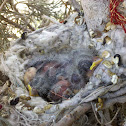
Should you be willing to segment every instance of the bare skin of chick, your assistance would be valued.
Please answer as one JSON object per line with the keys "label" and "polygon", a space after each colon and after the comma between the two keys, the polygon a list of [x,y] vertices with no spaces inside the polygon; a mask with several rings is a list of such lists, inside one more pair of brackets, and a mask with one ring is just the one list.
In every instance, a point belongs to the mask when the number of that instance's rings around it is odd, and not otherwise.
{"label": "bare skin of chick", "polygon": [[24,82],[26,86],[27,86],[30,81],[32,81],[32,80],[35,76],[37,71],[35,67],[32,67],[28,68],[24,75]]}

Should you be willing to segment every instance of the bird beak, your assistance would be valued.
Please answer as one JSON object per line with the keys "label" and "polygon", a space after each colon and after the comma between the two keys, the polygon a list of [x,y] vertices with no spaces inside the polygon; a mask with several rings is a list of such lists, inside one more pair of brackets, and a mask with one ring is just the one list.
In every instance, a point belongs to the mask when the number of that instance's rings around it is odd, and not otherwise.
{"label": "bird beak", "polygon": [[31,96],[38,96],[37,90],[32,88],[29,84],[28,87],[30,97]]}
{"label": "bird beak", "polygon": [[90,70],[93,70],[101,63],[103,59],[98,57],[94,57],[93,62],[90,68]]}
{"label": "bird beak", "polygon": [[94,71],[97,67],[102,61],[102,60],[104,60],[99,57],[94,57],[92,65],[91,64],[90,69],[87,73],[87,76],[90,77],[91,77]]}

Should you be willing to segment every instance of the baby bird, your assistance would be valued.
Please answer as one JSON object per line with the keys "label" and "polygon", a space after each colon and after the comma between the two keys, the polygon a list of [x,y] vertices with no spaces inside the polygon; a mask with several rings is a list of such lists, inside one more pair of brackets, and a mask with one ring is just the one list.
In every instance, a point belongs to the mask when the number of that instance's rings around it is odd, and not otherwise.
{"label": "baby bird", "polygon": [[45,100],[49,102],[60,102],[63,100],[65,100],[74,96],[74,90],[79,90],[84,87],[88,81],[90,76],[87,73],[91,71],[90,68],[93,63],[93,60],[96,55],[92,50],[87,49],[83,49],[81,50],[75,50],[65,54],[58,54],[54,56],[49,56],[49,57],[45,59],[42,57],[43,58],[40,57],[37,61],[37,58],[33,59],[27,64],[27,68],[34,67],[36,70],[34,77],[32,75],[32,79],[30,79],[29,85],[35,90],[37,91],[39,96],[43,98]]}

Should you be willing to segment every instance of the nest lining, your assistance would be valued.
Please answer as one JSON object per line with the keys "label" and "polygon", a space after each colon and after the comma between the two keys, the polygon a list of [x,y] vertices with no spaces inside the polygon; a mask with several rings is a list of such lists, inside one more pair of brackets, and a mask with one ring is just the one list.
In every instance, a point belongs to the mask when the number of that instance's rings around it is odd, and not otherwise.
{"label": "nest lining", "polygon": [[[37,114],[31,110],[29,111],[25,108],[22,107],[21,103],[15,106],[17,113],[22,112],[23,116],[24,114],[23,121],[24,119],[23,125],[29,125],[32,123],[27,120],[34,120],[35,117],[41,125],[42,122],[49,123],[53,123],[53,120],[56,123],[55,121],[60,112],[65,109],[66,112],[73,109],[73,107],[93,101],[99,97],[107,99],[105,103],[104,102],[104,107],[108,107],[113,103],[117,102],[117,97],[119,97],[121,103],[125,103],[124,97],[125,99],[125,91],[124,89],[126,84],[125,81],[126,70],[125,69],[126,58],[124,50],[125,50],[125,35],[122,29],[118,28],[115,29],[106,33],[102,33],[101,40],[106,36],[110,36],[112,40],[112,43],[108,45],[102,45],[102,42],[97,42],[97,38],[90,39],[86,28],[85,24],[79,26],[75,24],[68,21],[68,24],[54,24],[48,28],[44,28],[34,32],[28,35],[27,39],[25,40],[18,39],[10,48],[5,54],[1,54],[1,63],[0,67],[1,71],[5,73],[9,78],[12,83],[11,87],[19,97],[22,94],[29,95],[23,83],[23,76],[26,70],[24,66],[28,63],[29,59],[33,58],[39,55],[43,55],[45,58],[51,55],[55,55],[55,53],[63,53],[75,49],[86,48],[93,47],[97,52],[100,57],[102,52],[106,50],[110,52],[111,56],[107,58],[103,58],[103,61],[107,60],[111,61],[112,56],[113,58],[116,53],[121,55],[123,65],[117,67],[114,65],[112,65],[112,68],[108,68],[102,63],[97,67],[86,86],[79,91],[74,97],[68,100],[64,101],[60,104],[55,105],[51,105],[46,102],[39,97],[32,97],[28,102],[31,106],[35,106],[39,110],[43,109],[42,113]],[[114,86],[111,82],[112,77],[108,72],[110,71],[119,77],[118,82]],[[122,73],[124,76],[124,78],[121,77]],[[42,53],[44,49],[44,54]],[[16,122],[19,123],[19,120]],[[32,124],[35,125],[37,124]]]}

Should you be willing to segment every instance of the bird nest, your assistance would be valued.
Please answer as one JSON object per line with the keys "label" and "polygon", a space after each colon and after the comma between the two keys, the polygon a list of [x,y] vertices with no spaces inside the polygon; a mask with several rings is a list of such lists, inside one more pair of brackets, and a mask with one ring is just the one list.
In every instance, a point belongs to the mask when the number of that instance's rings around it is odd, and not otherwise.
{"label": "bird nest", "polygon": [[[91,125],[93,121],[96,125],[97,123],[104,124],[111,124],[117,115],[119,111],[113,112],[113,117],[107,116],[110,122],[108,122],[103,118],[105,114],[101,111],[107,110],[106,114],[109,114],[108,110],[114,103],[125,103],[126,95],[126,70],[125,66],[126,60],[125,50],[126,48],[124,31],[119,27],[116,28],[112,23],[108,23],[105,28],[108,32],[98,33],[91,30],[88,31],[84,22],[75,24],[76,12],[68,19],[67,23],[60,23],[54,24],[48,27],[45,27],[29,34],[23,33],[21,38],[14,42],[8,50],[1,54],[1,59],[0,70],[9,77],[10,82],[6,82],[1,91],[1,103],[4,104],[1,114],[2,116],[7,118],[10,123],[14,126],[18,125],[21,126],[39,126],[48,125],[61,126],[68,125],[66,126],[75,125]],[[96,120],[94,122],[94,116],[90,113],[95,113]],[[89,110],[93,107],[93,112]],[[100,116],[103,121],[99,121]],[[82,16],[78,21],[81,20]]]}

